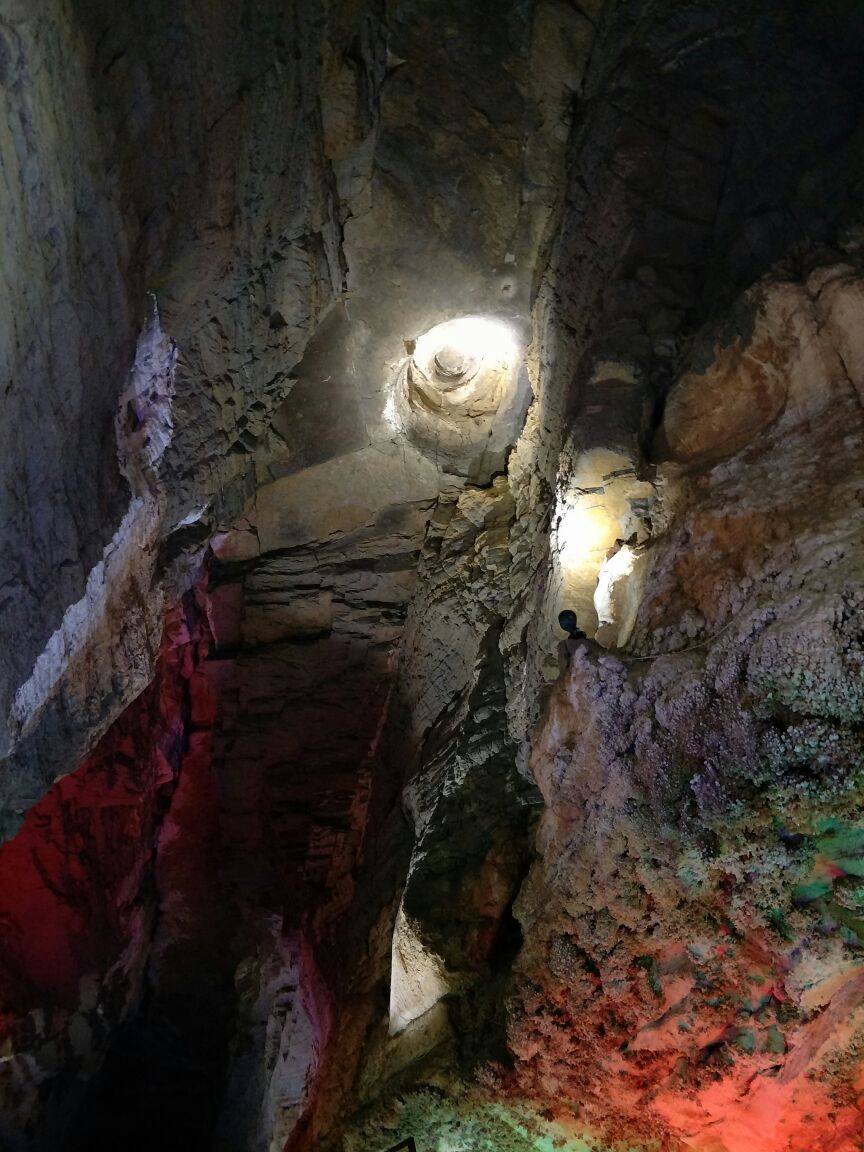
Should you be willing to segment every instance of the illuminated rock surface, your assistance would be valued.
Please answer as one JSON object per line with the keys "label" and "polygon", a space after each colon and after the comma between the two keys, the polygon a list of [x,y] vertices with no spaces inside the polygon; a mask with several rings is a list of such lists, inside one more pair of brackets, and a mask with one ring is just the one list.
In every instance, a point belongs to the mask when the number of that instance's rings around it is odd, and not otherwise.
{"label": "illuminated rock surface", "polygon": [[[0,426],[0,1151],[380,1152],[411,1136],[420,1151],[858,1152],[864,1141],[864,728],[864,228],[863,39],[857,5],[642,0],[468,4],[455,0],[115,4],[106,0],[11,0],[0,15],[1,420]],[[574,609],[592,640],[561,645],[560,609]]]}

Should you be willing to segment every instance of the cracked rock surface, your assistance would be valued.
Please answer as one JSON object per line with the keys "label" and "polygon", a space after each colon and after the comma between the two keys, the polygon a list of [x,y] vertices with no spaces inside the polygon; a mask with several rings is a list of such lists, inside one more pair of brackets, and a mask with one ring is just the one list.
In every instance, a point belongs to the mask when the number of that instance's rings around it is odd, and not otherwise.
{"label": "cracked rock surface", "polygon": [[[653,0],[403,0],[116,5],[106,0],[10,0],[0,14],[0,387],[0,828],[0,1151],[362,1152],[414,1137],[418,1149],[857,1152],[862,1142],[862,705],[864,302],[861,115],[864,44],[856,5]],[[567,608],[589,636],[562,642],[557,613]]]}

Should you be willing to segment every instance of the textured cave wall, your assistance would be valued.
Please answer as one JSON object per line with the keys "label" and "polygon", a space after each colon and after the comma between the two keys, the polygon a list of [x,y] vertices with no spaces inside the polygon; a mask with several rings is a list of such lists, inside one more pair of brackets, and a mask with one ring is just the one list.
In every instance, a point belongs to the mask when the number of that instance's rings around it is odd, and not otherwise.
{"label": "textured cave wall", "polygon": [[[573,79],[591,44],[590,21],[554,3],[490,14],[446,3],[386,10],[364,6],[140,6],[126,10],[82,0],[59,10],[36,8],[15,17],[29,39],[18,63],[57,76],[66,58],[54,43],[53,22],[65,33],[80,85],[44,96],[53,113],[64,101],[91,136],[58,133],[58,165],[89,162],[88,183],[108,197],[120,239],[100,220],[100,240],[123,253],[117,295],[131,300],[125,346],[92,384],[113,427],[99,437],[100,453],[123,474],[131,489],[105,515],[85,586],[39,604],[38,638],[16,674],[4,788],[8,833],[101,736],[111,746],[113,720],[130,724],[158,665],[164,610],[194,578],[211,535],[214,557],[202,605],[214,636],[207,672],[218,686],[213,768],[189,754],[168,817],[142,833],[142,861],[123,898],[152,917],[135,964],[146,964],[146,980],[130,979],[124,1004],[110,1008],[85,1077],[94,1074],[116,1024],[126,1017],[92,1097],[97,1120],[81,1139],[110,1141],[121,1112],[136,1117],[133,1138],[146,1142],[157,1108],[128,1094],[159,1075],[191,1085],[197,1070],[218,1082],[229,1061],[257,1069],[268,1108],[231,1073],[228,1101],[246,1100],[250,1146],[290,1127],[306,1108],[308,1060],[281,1090],[267,1063],[285,1017],[283,995],[266,991],[321,966],[328,988],[300,1001],[306,1018],[327,1017],[327,995],[359,999],[367,1021],[389,959],[389,901],[404,880],[411,840],[395,804],[402,772],[375,758],[396,681],[398,646],[430,517],[442,493],[450,506],[467,481],[485,484],[504,466],[528,399],[525,377],[500,429],[439,456],[406,444],[383,416],[397,361],[426,325],[464,311],[497,311],[524,328],[536,256],[557,192]],[[21,1139],[52,1140],[51,1113],[76,1062],[43,1060],[39,1039],[17,1031],[13,1043],[33,1083],[10,1088]],[[220,1104],[193,1091],[173,1112],[177,1139],[206,1139]],[[468,665],[495,651],[500,609],[464,639]],[[367,984],[352,975],[371,923],[379,923],[380,947]],[[350,916],[356,874],[380,856],[386,868]],[[197,803],[216,829],[217,860],[182,812]],[[80,278],[87,237],[83,228],[61,246]],[[217,1020],[233,995],[246,1018],[230,1038]],[[13,1026],[37,995],[19,988],[7,1002]],[[214,1018],[210,1070],[198,1064],[209,1038],[191,1016]],[[465,686],[453,682],[422,723],[451,707]],[[10,181],[25,184],[29,174],[15,154],[3,165]],[[362,1034],[339,1073],[349,1093]],[[292,931],[299,922],[320,953],[316,961]],[[97,457],[84,451],[73,460],[82,475]],[[493,717],[504,703],[499,681],[491,692]],[[97,335],[117,329],[102,315],[92,324]],[[476,157],[463,188],[462,151]],[[99,852],[87,865],[94,886],[102,864]],[[487,692],[480,682],[458,706]],[[237,1139],[223,1120],[219,1139]],[[193,982],[200,999],[182,1004]]]}
{"label": "textured cave wall", "polygon": [[131,6],[80,3],[21,5],[3,13],[4,242],[4,422],[3,609],[3,764],[4,836],[25,825],[8,847],[4,930],[3,1141],[54,1147],[72,1140],[74,1114],[109,1049],[110,1078],[91,1087],[82,1141],[109,1144],[137,1117],[136,1139],[152,1141],[173,1080],[190,1099],[175,1115],[178,1141],[213,1128],[227,1058],[238,948],[231,948],[234,919],[220,914],[218,827],[208,743],[214,718],[166,717],[172,747],[154,710],[165,662],[189,663],[190,641],[175,638],[173,602],[195,579],[215,518],[241,505],[250,484],[250,454],[289,387],[288,376],[319,316],[343,281],[331,175],[324,156],[317,47],[324,15],[305,6]]}
{"label": "textured cave wall", "polygon": [[[129,7],[81,3],[24,5],[4,22],[8,82],[3,170],[10,193],[4,271],[11,324],[4,330],[8,411],[8,527],[3,600],[10,636],[20,637],[4,667],[3,803],[9,832],[55,777],[71,769],[152,674],[163,588],[172,601],[191,581],[216,519],[241,506],[251,482],[250,456],[289,387],[289,375],[320,315],[343,284],[332,179],[323,152],[317,50],[322,14],[303,6]],[[169,387],[147,379],[140,355],[155,309],[172,352]],[[98,653],[116,647],[130,631],[141,633],[140,646],[113,666]],[[80,692],[80,663],[89,664],[87,692]]]}
{"label": "textured cave wall", "polygon": [[[114,725],[76,772],[67,776],[28,813],[20,833],[0,850],[0,892],[3,945],[0,961],[3,1063],[0,1078],[0,1141],[4,1148],[63,1146],[70,1137],[89,1081],[100,1067],[118,1024],[135,1011],[147,983],[147,967],[157,916],[154,889],[164,881],[155,871],[156,845],[174,820],[175,789],[180,773],[187,788],[202,744],[207,742],[212,694],[204,659],[209,638],[200,603],[191,594],[167,615],[164,641],[153,682]],[[198,803],[195,820],[206,825],[206,808]]]}
{"label": "textured cave wall", "polygon": [[[855,1148],[858,874],[860,471],[859,231],[862,42],[854,7],[643,2],[471,5],[453,2],[134,6],[82,1],[20,12],[1,28],[16,52],[8,122],[33,105],[51,148],[33,146],[52,203],[55,169],[102,207],[59,235],[62,300],[94,292],[81,252],[105,253],[94,306],[73,309],[90,360],[65,386],[99,446],[39,458],[38,491],[63,523],[67,488],[91,519],[87,557],[58,583],[38,515],[8,554],[34,569],[15,659],[4,784],[13,871],[33,881],[7,916],[15,942],[4,971],[4,1137],[11,1145],[252,1149],[386,1146],[409,1134],[428,1146],[528,1148],[551,1138],[581,1151],[605,1138],[724,1152]],[[491,432],[480,423],[437,445],[391,415],[412,340],[432,324],[461,313],[491,313],[511,323],[526,362]],[[593,631],[596,575],[616,537],[631,539],[637,564],[617,592],[634,626],[627,653],[583,652],[556,687],[556,610],[573,605]],[[34,220],[15,206],[14,317],[39,331],[40,354],[69,368],[34,291],[60,273],[33,259]],[[564,541],[563,508],[604,522],[573,568]],[[11,187],[33,178],[11,133],[1,163]],[[31,926],[50,903],[55,931],[40,970]],[[207,556],[183,636],[173,607]],[[15,443],[30,458],[36,421],[22,407]],[[25,405],[53,396],[54,383],[16,394]],[[410,996],[392,1006],[399,964]],[[611,622],[604,643],[632,630]],[[72,109],[70,131],[50,126]]]}
{"label": "textured cave wall", "polygon": [[[856,1147],[862,1134],[855,1103],[858,1079],[852,984],[829,999],[857,969],[852,895],[820,905],[796,934],[782,911],[824,899],[829,876],[855,890],[856,857],[836,865],[837,853],[852,847],[860,784],[858,662],[860,558],[855,547],[860,481],[860,410],[854,344],[860,179],[860,41],[849,5],[807,13],[696,5],[606,6],[573,126],[569,185],[535,305],[534,406],[508,471],[517,513],[508,535],[510,594],[503,631],[509,729],[521,765],[545,795],[535,866],[515,905],[524,941],[507,1005],[509,1050],[490,1082],[469,1046],[447,1052],[447,1029],[429,1015],[412,1054],[433,1051],[376,1111],[362,1113],[346,1138],[352,1148],[407,1136],[457,1147],[528,1147],[545,1132],[580,1148],[606,1138],[706,1149]],[[573,504],[611,518],[609,536],[585,565],[595,575],[617,534],[636,544],[636,568],[619,592],[636,621],[633,654],[696,647],[680,665],[585,657],[553,700],[532,741],[524,738],[540,711],[550,650],[549,613],[571,595],[583,618],[594,618],[593,587],[582,574],[568,587],[555,566],[556,488]],[[747,608],[751,548],[763,550],[761,605],[715,682],[711,636]],[[432,756],[407,795],[423,842],[425,814],[440,810],[441,762]],[[749,647],[773,613],[787,620],[757,682],[746,681]],[[463,1010],[459,984],[438,964],[432,968],[451,1026]],[[462,941],[458,912],[445,943],[435,931],[438,912],[426,907],[430,940],[443,958]],[[774,1000],[747,992],[790,970],[809,973]],[[798,812],[807,827],[786,829],[802,769],[815,777]],[[447,847],[469,859],[477,830],[460,843],[457,819]],[[739,294],[771,267],[780,286]],[[820,575],[824,565],[839,565],[829,607]],[[835,715],[848,702],[841,731],[822,726],[820,707]],[[461,873],[460,910],[470,903],[472,865]],[[820,705],[788,700],[806,683],[824,702]],[[450,647],[441,645],[442,675],[458,680]],[[821,935],[834,933],[835,962],[824,964]],[[781,948],[758,933],[767,923],[789,939]],[[698,570],[704,581],[695,611],[689,577]],[[470,772],[461,805],[483,786]],[[775,533],[798,544],[785,551],[771,546]],[[832,271],[814,271],[824,261],[847,261]],[[706,898],[697,913],[688,883]],[[428,692],[422,661],[411,670]],[[787,840],[801,856],[786,860]]]}
{"label": "textured cave wall", "polygon": [[[75,308],[94,345],[116,340],[86,371],[67,359],[63,331],[40,331],[39,342],[71,378],[60,412],[81,412],[82,436],[98,434],[98,447],[70,439],[62,454],[32,452],[32,429],[57,422],[26,416],[27,435],[14,435],[14,450],[53,474],[80,501],[82,512],[62,518],[64,531],[82,517],[100,521],[73,585],[65,558],[46,553],[43,567],[11,590],[28,602],[29,622],[9,616],[10,633],[27,634],[10,664],[8,736],[3,741],[8,830],[54,777],[70,769],[150,676],[157,639],[148,607],[183,590],[212,531],[242,506],[255,484],[366,447],[376,453],[356,458],[364,478],[381,470],[383,387],[405,345],[433,321],[463,311],[496,311],[524,321],[536,256],[556,195],[572,89],[591,44],[590,21],[550,3],[490,21],[441,4],[426,11],[266,6],[181,11],[156,5],[123,10],[81,0],[65,6],[28,8],[9,21],[9,40],[17,45],[7,92],[11,127],[28,101],[18,94],[38,75],[47,116],[74,114],[74,131],[44,128],[56,152],[30,141],[46,171],[44,195],[61,197],[52,172],[69,170],[104,211],[87,232],[93,212],[67,210],[67,234],[56,240],[73,302],[94,289],[103,309],[125,306],[124,319]],[[93,665],[85,701],[75,689],[74,657],[103,644],[110,649],[129,628],[143,634],[132,672]],[[23,574],[58,536],[40,510],[31,533],[10,532],[9,565]],[[134,366],[134,340],[152,329],[154,309],[169,348],[151,383]],[[502,465],[522,413],[515,407],[509,433],[461,467],[481,482]],[[10,139],[4,171],[22,203],[35,169]],[[143,533],[146,563],[111,573],[109,558]],[[349,292],[329,315],[306,366],[293,376],[308,339],[344,286],[350,263]],[[42,221],[21,219],[18,246],[39,249]],[[472,150],[468,213],[458,171],[461,149]],[[59,272],[20,264],[30,292]],[[127,493],[120,477],[144,469],[147,491]],[[138,496],[153,500],[144,531],[131,512]],[[112,605],[111,589],[123,581],[138,604]],[[59,510],[40,476],[27,489]],[[22,416],[43,390],[21,389]],[[89,257],[104,252],[117,267],[104,273]],[[298,395],[268,430],[273,414],[293,388]],[[147,407],[153,385],[160,393],[156,412]],[[157,460],[147,448],[154,437],[163,443]],[[449,123],[463,125],[457,151]],[[500,112],[493,123],[484,102]]]}
{"label": "textured cave wall", "polygon": [[6,756],[15,738],[10,714],[16,689],[27,679],[39,654],[68,606],[83,597],[88,572],[97,563],[124,509],[124,487],[118,467],[113,432],[116,401],[135,350],[135,301],[128,284],[129,240],[112,181],[103,179],[108,162],[89,101],[86,45],[68,4],[6,5],[2,21],[2,140],[0,162],[3,174],[2,339],[3,416],[0,449],[4,463],[0,518],[3,534],[0,582],[4,636],[16,641],[5,646],[0,687],[0,755]]}
{"label": "textured cave wall", "polygon": [[[688,1148],[857,1148],[864,1131],[858,1102],[860,1074],[858,854],[861,770],[861,383],[850,348],[860,342],[860,280],[848,265],[812,273],[805,284],[768,284],[760,295],[753,342],[742,346],[762,372],[749,378],[752,402],[745,420],[719,402],[726,378],[722,356],[734,357],[738,387],[749,388],[738,355],[742,342],[726,347],[705,376],[683,378],[671,396],[698,395],[700,442],[689,441],[686,465],[660,468],[675,511],[668,529],[645,553],[649,567],[630,655],[577,653],[538,731],[531,762],[545,799],[535,868],[518,901],[524,936],[511,1006],[511,1047],[530,1093],[568,1102],[610,1134],[659,1138],[671,1132]],[[756,401],[775,372],[784,393],[762,425],[754,418]],[[665,433],[673,441],[695,429],[670,400]],[[738,452],[728,452],[731,433],[739,436]]]}

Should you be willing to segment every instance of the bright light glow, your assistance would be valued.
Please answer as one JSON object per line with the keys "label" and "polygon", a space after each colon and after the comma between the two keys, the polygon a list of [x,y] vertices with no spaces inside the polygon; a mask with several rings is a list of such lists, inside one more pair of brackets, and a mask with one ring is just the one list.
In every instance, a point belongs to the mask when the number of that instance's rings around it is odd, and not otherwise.
{"label": "bright light glow", "polygon": [[600,624],[616,622],[616,583],[631,574],[637,556],[629,546],[623,545],[618,551],[603,563],[598,576],[597,586],[594,595],[594,604]]}
{"label": "bright light glow", "polygon": [[436,355],[442,354],[439,364],[451,369],[459,364],[465,367],[465,372],[451,377],[453,381],[471,379],[481,368],[484,372],[509,369],[515,360],[518,352],[514,331],[504,322],[486,317],[470,316],[456,319],[435,326],[418,339],[413,356],[414,363],[427,375],[443,384],[451,376],[450,372],[436,372]]}
{"label": "bright light glow", "polygon": [[386,399],[385,407],[383,413],[384,419],[392,430],[399,432],[403,431],[402,425],[397,412],[396,394],[395,389],[391,387]]}
{"label": "bright light glow", "polygon": [[424,1015],[450,990],[444,975],[444,967],[440,958],[426,949],[400,906],[392,941],[389,1025],[389,1035],[394,1036],[400,1033],[413,1021]]}
{"label": "bright light glow", "polygon": [[[400,362],[392,390],[386,401],[383,416],[391,428],[433,448],[437,454],[447,450],[441,436],[452,435],[451,451],[464,454],[466,446],[463,430],[467,420],[492,422],[499,407],[513,397],[521,351],[517,331],[504,321],[482,316],[467,316],[438,324],[416,339],[411,355]],[[485,439],[489,428],[477,425],[474,430],[477,439]]]}
{"label": "bright light glow", "polygon": [[591,497],[583,497],[574,507],[563,507],[559,502],[558,521],[556,538],[559,561],[564,570],[581,567],[599,552],[607,549],[610,544],[610,533],[613,538],[617,525],[611,518],[601,502],[589,502]]}

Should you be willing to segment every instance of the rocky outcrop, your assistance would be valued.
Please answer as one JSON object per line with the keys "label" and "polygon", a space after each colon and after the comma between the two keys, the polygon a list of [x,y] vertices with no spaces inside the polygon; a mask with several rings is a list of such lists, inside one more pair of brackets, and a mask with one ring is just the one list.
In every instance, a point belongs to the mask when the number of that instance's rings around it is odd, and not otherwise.
{"label": "rocky outcrop", "polygon": [[[860,967],[858,888],[861,653],[861,402],[837,351],[864,319],[845,312],[852,270],[842,267],[813,272],[806,285],[766,285],[750,348],[731,349],[740,364],[772,347],[764,370],[784,382],[788,399],[771,427],[754,420],[746,446],[717,464],[711,463],[742,427],[736,406],[724,407],[725,349],[705,378],[699,403],[713,414],[714,440],[700,424],[701,456],[685,471],[663,467],[664,490],[677,509],[666,533],[655,539],[630,655],[576,653],[537,734],[531,764],[545,801],[535,866],[516,907],[524,936],[509,1024],[517,1078],[530,1095],[562,1101],[614,1137],[670,1139],[693,1149],[855,1148],[860,1141],[857,975]],[[683,409],[674,394],[667,411],[667,439],[676,439]],[[692,376],[677,387],[693,396]]]}
{"label": "rocky outcrop", "polygon": [[[4,1148],[55,1148],[70,1137],[88,1085],[97,1073],[120,1025],[136,1013],[145,990],[157,909],[152,890],[167,881],[164,863],[156,865],[158,842],[168,840],[197,763],[207,756],[207,730],[212,722],[212,695],[204,662],[207,642],[206,623],[192,594],[165,620],[165,638],[152,683],[109,731],[80,768],[60,781],[27,815],[20,833],[0,850],[0,917],[3,927],[0,993],[3,1055],[0,1067],[0,1136]],[[198,787],[196,821],[206,819]],[[164,889],[166,908],[172,899]]]}
{"label": "rocky outcrop", "polygon": [[31,674],[17,689],[8,717],[9,756],[5,760],[2,784],[7,836],[17,825],[24,811],[80,758],[106,730],[119,711],[145,689],[153,677],[162,636],[165,601],[158,577],[160,533],[166,498],[158,479],[159,464],[171,439],[176,348],[162,330],[156,309],[141,336],[129,385],[122,397],[116,432],[120,468],[132,494],[129,506],[101,559],[89,573],[82,598],[69,606],[36,662]]}
{"label": "rocky outcrop", "polygon": [[[493,1004],[506,1004],[506,1048],[495,1048],[495,1012],[471,995],[469,918],[487,869],[469,855],[487,826],[470,804],[497,805],[494,827],[504,828],[505,773],[495,803],[482,794],[482,755],[468,760],[452,735],[424,765],[407,795],[419,834],[394,939],[390,1052],[417,1063],[396,1080],[377,1040],[366,1051],[375,1107],[362,1112],[344,1134],[346,1148],[391,1143],[410,1135],[427,1144],[446,1132],[456,1146],[527,1148],[542,1135],[568,1148],[653,1146],[719,1152],[857,1149],[863,1134],[860,1106],[860,819],[862,414],[854,348],[862,318],[854,309],[860,272],[848,263],[812,269],[804,282],[765,280],[733,313],[752,317],[748,335],[703,333],[716,347],[716,362],[701,369],[702,441],[685,462],[657,462],[652,533],[620,583],[632,585],[637,609],[627,650],[609,653],[590,641],[576,647],[532,738],[530,768],[544,799],[533,864],[516,900],[513,975],[497,986],[494,966],[482,970]],[[743,429],[737,404],[725,405],[730,358],[783,382],[784,400],[772,419]],[[694,375],[684,367],[655,443],[664,448],[679,436],[676,391],[695,397]],[[447,563],[436,568],[437,592],[419,613],[411,644],[430,643],[439,625],[429,611],[447,585]],[[458,721],[467,748],[483,709]],[[434,699],[435,676],[417,675],[417,692]],[[487,904],[499,932],[506,898]],[[498,864],[499,893],[514,890]],[[470,1049],[477,1030],[484,1031],[482,1050]],[[486,677],[495,663],[486,651],[481,662]],[[752,372],[742,368],[741,388],[751,387]],[[477,750],[496,747],[487,733]],[[442,539],[459,525],[458,509]],[[446,685],[447,660],[436,683]]]}
{"label": "rocky outcrop", "polygon": [[[250,459],[291,386],[291,374],[320,318],[343,287],[344,264],[335,195],[324,149],[317,45],[322,33],[321,19],[305,7],[260,6],[247,18],[227,4],[202,14],[166,12],[81,0],[68,4],[46,2],[15,7],[4,26],[6,131],[2,165],[10,195],[7,311],[14,320],[4,341],[8,413],[3,429],[13,486],[5,488],[9,545],[0,584],[8,634],[21,637],[4,666],[0,702],[6,835],[56,776],[71,770],[151,676],[163,602],[173,602],[197,579],[204,548],[220,519],[238,512],[253,487]],[[150,338],[154,300],[173,363],[159,413],[138,404],[124,389],[143,397],[141,348]],[[140,525],[140,492],[128,474],[128,442],[146,457],[158,443],[158,459],[149,459],[147,526]],[[89,671],[83,702],[80,663],[98,664],[112,648],[121,652],[113,676]]]}
{"label": "rocky outcrop", "polygon": [[[10,715],[17,689],[31,676],[37,658],[69,607],[85,596],[88,574],[100,561],[128,501],[114,446],[113,427],[117,399],[134,354],[136,307],[127,287],[128,237],[109,182],[103,179],[107,161],[89,100],[85,43],[67,5],[46,1],[38,4],[14,3],[5,8],[0,26],[0,160],[4,186],[1,365],[4,398],[0,453],[4,462],[0,512],[4,545],[0,562],[0,609],[7,642],[0,680],[0,757],[6,757],[16,740]],[[45,790],[30,786],[31,803]]]}
{"label": "rocky outcrop", "polygon": [[[858,1037],[861,508],[860,27],[842,0],[812,10],[640,0],[466,5],[455,0],[177,5],[45,0],[2,17],[0,169],[11,192],[3,283],[14,322],[4,334],[10,417],[1,434],[12,468],[0,509],[11,526],[0,599],[14,644],[0,686],[3,830],[9,940],[3,995],[4,1140],[17,1145],[244,1150],[384,1147],[412,1134],[423,1148],[651,1143],[706,1152],[855,1148]],[[559,609],[572,608],[597,642],[559,644]]]}

